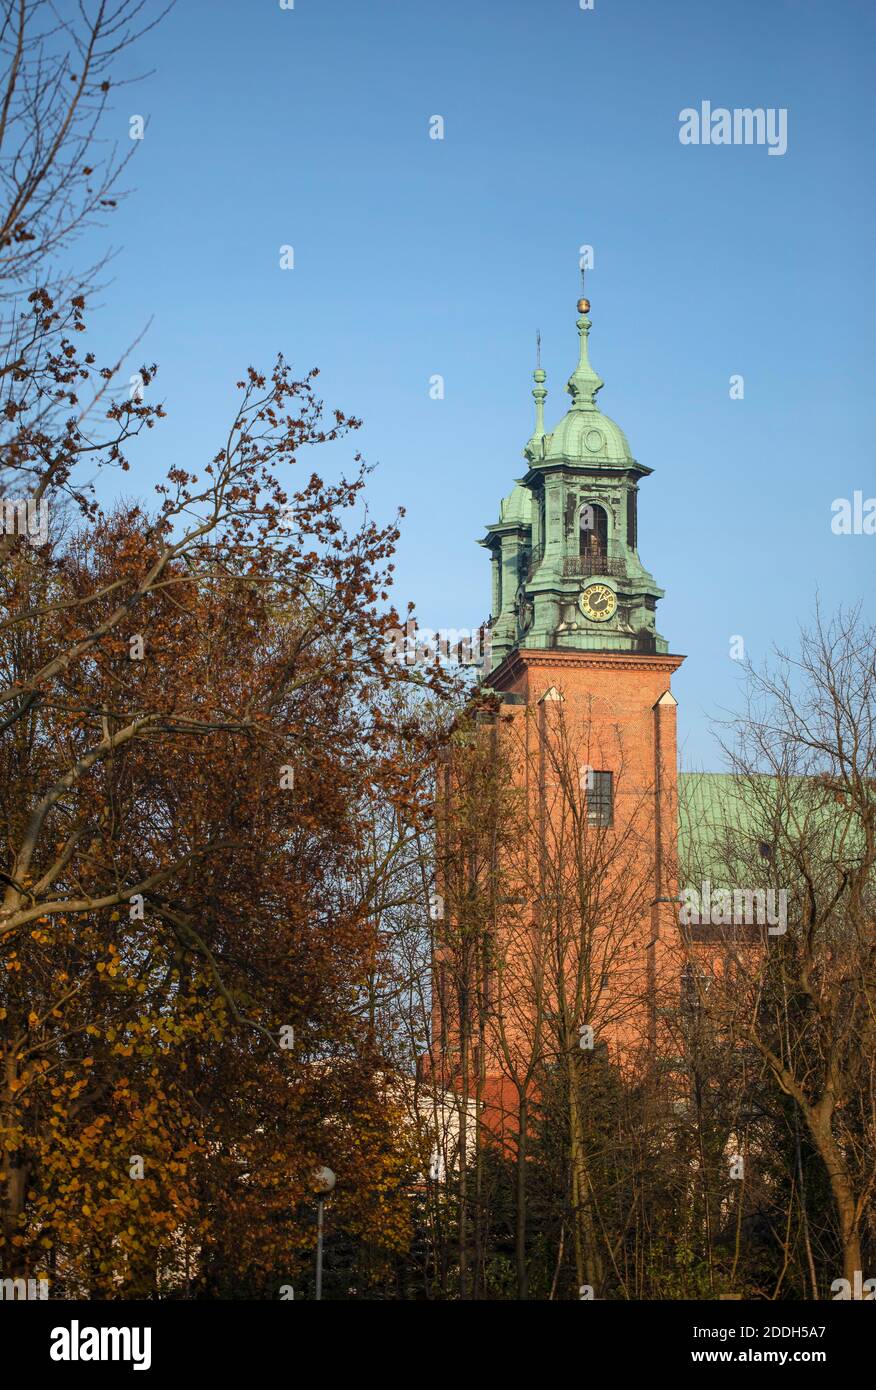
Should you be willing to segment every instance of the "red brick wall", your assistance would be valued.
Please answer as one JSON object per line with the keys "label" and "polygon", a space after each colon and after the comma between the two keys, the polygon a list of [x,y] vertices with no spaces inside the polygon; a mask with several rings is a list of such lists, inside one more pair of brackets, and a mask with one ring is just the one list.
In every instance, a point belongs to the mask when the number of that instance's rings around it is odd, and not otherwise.
{"label": "red brick wall", "polygon": [[[567,746],[582,763],[615,774],[614,826],[602,834],[623,846],[608,873],[641,885],[634,920],[627,925],[622,957],[606,975],[596,1035],[625,1070],[636,1069],[661,1046],[660,1006],[678,1002],[677,905],[654,900],[676,897],[677,769],[675,702],[669,697],[671,675],[684,659],[678,656],[524,650],[513,653],[491,681],[496,690],[523,697],[523,702],[503,703],[499,716],[506,747],[513,748],[519,780],[526,788],[527,804],[541,803],[541,816],[549,815],[557,769],[543,753],[553,720],[563,719]],[[513,1131],[515,1106],[514,1070],[524,1071],[533,1047],[532,1030],[519,1018],[526,985],[526,930],[518,912],[515,929],[520,938],[519,990],[515,996],[513,959],[507,969],[504,1047],[494,1030],[485,1040],[485,1120],[497,1133]],[[533,882],[539,840],[537,811],[532,818],[534,833],[518,848],[522,880]],[[543,700],[552,688],[563,699]]]}

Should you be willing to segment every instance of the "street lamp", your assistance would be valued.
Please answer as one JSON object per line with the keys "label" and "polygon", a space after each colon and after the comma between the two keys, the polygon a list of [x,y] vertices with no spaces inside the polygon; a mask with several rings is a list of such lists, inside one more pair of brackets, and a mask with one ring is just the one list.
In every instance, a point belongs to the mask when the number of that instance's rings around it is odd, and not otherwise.
{"label": "street lamp", "polygon": [[322,1299],[323,1239],[324,1200],[326,1196],[330,1194],[336,1185],[336,1175],[330,1168],[323,1166],[316,1169],[314,1173],[314,1183],[315,1189],[319,1195],[318,1209],[316,1272],[316,1288],[315,1297],[317,1301]]}

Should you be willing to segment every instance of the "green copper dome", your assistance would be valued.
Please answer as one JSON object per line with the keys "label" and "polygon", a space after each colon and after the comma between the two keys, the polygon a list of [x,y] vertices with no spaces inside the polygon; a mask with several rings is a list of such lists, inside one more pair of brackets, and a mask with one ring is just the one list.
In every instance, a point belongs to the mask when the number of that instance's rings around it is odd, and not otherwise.
{"label": "green copper dome", "polygon": [[500,524],[518,523],[529,526],[531,519],[531,509],[532,499],[530,491],[518,483],[500,504]]}
{"label": "green copper dome", "polygon": [[615,422],[594,408],[588,411],[574,407],[567,412],[553,433],[545,437],[544,458],[560,458],[596,463],[632,463],[632,457],[626,435]]}

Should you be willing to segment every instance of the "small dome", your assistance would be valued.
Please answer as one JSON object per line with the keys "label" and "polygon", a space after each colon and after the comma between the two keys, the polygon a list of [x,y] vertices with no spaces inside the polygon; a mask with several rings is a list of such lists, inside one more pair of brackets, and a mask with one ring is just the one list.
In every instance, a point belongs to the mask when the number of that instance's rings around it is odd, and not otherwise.
{"label": "small dome", "polygon": [[519,523],[523,525],[529,525],[531,520],[531,492],[520,484],[515,484],[514,489],[500,502],[500,523]]}
{"label": "small dome", "polygon": [[545,440],[544,457],[559,457],[597,463],[632,462],[632,457],[628,441],[623,431],[614,421],[597,410],[572,407]]}

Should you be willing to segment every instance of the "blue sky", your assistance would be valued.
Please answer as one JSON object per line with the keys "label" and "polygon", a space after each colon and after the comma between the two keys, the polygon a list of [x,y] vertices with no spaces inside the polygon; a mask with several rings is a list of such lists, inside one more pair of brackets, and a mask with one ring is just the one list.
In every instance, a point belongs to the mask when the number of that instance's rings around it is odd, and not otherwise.
{"label": "blue sky", "polygon": [[[301,370],[319,365],[325,402],[364,417],[365,429],[324,463],[330,477],[359,446],[378,468],[369,485],[371,509],[385,520],[405,506],[396,601],[414,600],[423,625],[474,627],[489,613],[489,563],[476,541],[523,466],[521,450],[531,431],[535,329],[541,329],[551,428],[566,408],[565,381],[575,365],[578,247],[593,245],[591,358],[606,383],[599,404],[626,432],[636,457],[656,471],[641,485],[639,554],[666,590],[658,626],[687,661],[674,681],[685,762],[718,767],[708,716],[737,703],[740,673],[728,650],[737,633],[757,663],[775,642],[791,646],[819,588],[825,609],[862,598],[872,621],[876,536],[833,536],[829,522],[834,498],[876,495],[874,432],[873,118],[870,81],[876,14],[866,0],[597,0],[590,12],[567,0],[304,0],[286,11],[274,0],[180,0],[174,12],[138,49],[133,67],[154,73],[118,93],[110,135],[126,141],[130,114],[149,121],[130,171],[131,196],[95,241],[120,247],[94,326],[105,352],[118,351],[152,320],[137,356],[161,363],[156,386],[170,417],[136,452],[124,489],[145,496],[167,465],[199,466],[216,451],[234,403],[234,383],[248,364],[268,367],[279,349]],[[679,112],[706,99],[714,106],[788,108],[788,153],[775,158],[763,147],[692,147],[679,144]],[[730,400],[730,375],[744,375],[745,400]],[[295,246],[295,270],[280,270],[280,246]],[[444,116],[445,140],[429,139],[429,117]],[[445,400],[430,400],[429,379],[445,377]]]}

